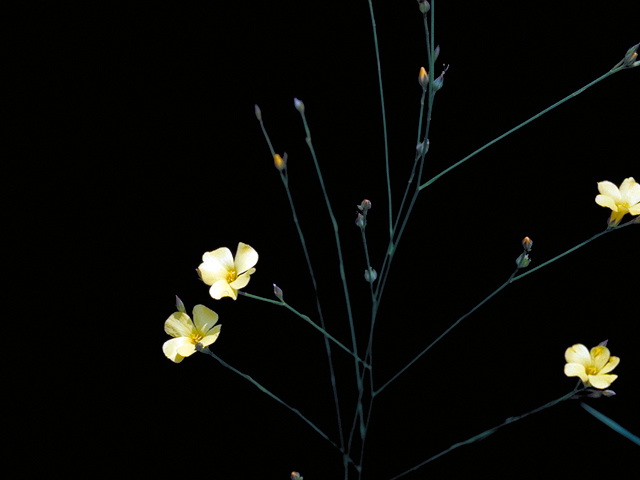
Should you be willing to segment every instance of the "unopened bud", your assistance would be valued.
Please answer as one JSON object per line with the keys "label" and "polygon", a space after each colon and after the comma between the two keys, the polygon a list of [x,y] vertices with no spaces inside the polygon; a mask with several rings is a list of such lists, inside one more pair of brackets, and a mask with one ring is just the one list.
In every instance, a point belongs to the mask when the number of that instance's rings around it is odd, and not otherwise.
{"label": "unopened bud", "polygon": [[440,48],[439,45],[435,47],[434,54],[434,62],[436,61],[438,57],[440,52]]}
{"label": "unopened bud", "polygon": [[428,85],[428,75],[424,67],[420,67],[419,78],[419,83],[422,87],[425,91]]}
{"label": "unopened bud", "polygon": [[283,293],[281,289],[275,284],[273,284],[274,289],[274,293],[277,298],[281,301],[283,301]]}
{"label": "unopened bud", "polygon": [[285,151],[283,159],[279,154],[275,154],[274,157],[274,163],[276,168],[280,171],[284,170],[286,167],[287,155]]}
{"label": "unopened bud", "polygon": [[516,262],[518,269],[527,267],[530,263],[530,258],[528,254],[524,252],[516,259]]}
{"label": "unopened bud", "polygon": [[356,225],[362,229],[364,229],[366,224],[366,222],[364,216],[360,213],[358,213],[355,222]]}
{"label": "unopened bud", "polygon": [[640,44],[636,44],[627,51],[624,58],[623,63],[625,67],[630,67],[637,66],[633,64],[637,61],[638,56],[636,51],[638,47]]}
{"label": "unopened bud", "polygon": [[370,283],[373,283],[377,278],[377,273],[375,269],[371,268],[366,270],[365,269],[364,276],[365,280]]}
{"label": "unopened bud", "polygon": [[448,69],[449,68],[448,64],[446,67],[439,77],[434,80],[434,91],[436,91],[443,87],[444,75]]}
{"label": "unopened bud", "polygon": [[297,472],[292,472],[291,475],[291,480],[303,480],[303,477]]}
{"label": "unopened bud", "polygon": [[361,204],[356,207],[361,211],[365,211],[365,212],[370,209],[371,209],[371,203],[369,200],[365,199],[366,200],[363,200]]}
{"label": "unopened bud", "polygon": [[418,156],[422,156],[422,155],[427,153],[429,148],[430,143],[428,139],[426,141],[426,147],[424,142],[421,143],[416,146],[416,155]]}
{"label": "unopened bud", "polygon": [[430,9],[430,5],[428,1],[424,0],[422,1],[418,0],[419,6],[421,13],[426,14]]}
{"label": "unopened bud", "polygon": [[186,313],[186,309],[183,303],[180,298],[176,295],[175,297],[176,301],[176,307],[178,311],[182,313]]}
{"label": "unopened bud", "polygon": [[255,106],[255,114],[258,120],[261,121],[261,111],[257,104]]}
{"label": "unopened bud", "polygon": [[302,114],[304,114],[305,108],[303,102],[299,100],[296,98],[294,98],[294,105],[297,110]]}
{"label": "unopened bud", "polygon": [[523,247],[526,252],[530,252],[532,248],[533,241],[528,237],[525,237],[522,241],[522,243]]}

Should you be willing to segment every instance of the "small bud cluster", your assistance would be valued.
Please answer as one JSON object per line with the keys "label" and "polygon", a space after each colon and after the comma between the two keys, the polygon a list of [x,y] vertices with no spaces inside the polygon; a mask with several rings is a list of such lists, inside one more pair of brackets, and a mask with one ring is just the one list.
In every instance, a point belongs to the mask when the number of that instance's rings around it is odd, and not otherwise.
{"label": "small bud cluster", "polygon": [[522,244],[524,251],[516,260],[517,267],[518,269],[527,267],[531,261],[529,254],[532,248],[533,241],[527,236],[522,240]]}

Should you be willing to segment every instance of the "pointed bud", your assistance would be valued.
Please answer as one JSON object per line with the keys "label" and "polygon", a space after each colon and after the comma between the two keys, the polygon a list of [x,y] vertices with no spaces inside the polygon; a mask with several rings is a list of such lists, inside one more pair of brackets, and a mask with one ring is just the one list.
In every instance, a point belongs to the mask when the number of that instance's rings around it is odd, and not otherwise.
{"label": "pointed bud", "polygon": [[364,229],[366,224],[364,216],[360,213],[358,213],[355,222],[356,225],[362,229]]}
{"label": "pointed bud", "polygon": [[366,200],[363,200],[361,204],[356,207],[361,211],[365,211],[365,212],[371,209],[371,203],[369,200],[365,199]]}
{"label": "pointed bud", "polygon": [[180,298],[177,295],[175,296],[176,300],[176,307],[179,313],[186,313],[186,309],[183,303]]}
{"label": "pointed bud", "polygon": [[364,271],[364,277],[367,282],[372,283],[377,279],[377,273],[375,269],[371,268],[369,269]]}
{"label": "pointed bud", "polygon": [[275,284],[273,284],[274,289],[274,293],[277,298],[281,301],[283,301],[283,293],[281,289]]}
{"label": "pointed bud", "polygon": [[436,61],[438,57],[440,52],[440,48],[439,45],[435,47],[434,54],[434,62]]}
{"label": "pointed bud", "polygon": [[292,472],[291,475],[291,480],[303,480],[303,477],[297,472]]}
{"label": "pointed bud", "polygon": [[522,241],[522,244],[526,252],[530,252],[531,251],[533,242],[529,237],[525,237]]}
{"label": "pointed bud", "polygon": [[625,55],[623,62],[624,66],[627,67],[631,67],[635,66],[634,64],[637,60],[637,49],[640,44],[636,44],[629,49]]}
{"label": "pointed bud", "polygon": [[426,148],[425,146],[425,142],[419,143],[416,147],[416,155],[418,156],[422,156],[422,155],[427,153],[429,148],[430,143],[428,139],[426,141]]}
{"label": "pointed bud", "polygon": [[261,111],[257,104],[255,106],[255,114],[258,120],[261,121]]}
{"label": "pointed bud", "polygon": [[420,67],[419,78],[419,83],[422,87],[425,91],[428,85],[428,75],[424,67]]}
{"label": "pointed bud", "polygon": [[302,114],[304,114],[305,108],[303,102],[299,100],[296,98],[294,98],[294,105],[297,110]]}
{"label": "pointed bud", "polygon": [[283,159],[279,154],[275,154],[274,157],[274,163],[276,168],[280,171],[284,170],[286,167],[287,155],[285,151]]}
{"label": "pointed bud", "polygon": [[517,267],[518,269],[527,267],[530,263],[530,258],[528,254],[524,252],[516,259]]}

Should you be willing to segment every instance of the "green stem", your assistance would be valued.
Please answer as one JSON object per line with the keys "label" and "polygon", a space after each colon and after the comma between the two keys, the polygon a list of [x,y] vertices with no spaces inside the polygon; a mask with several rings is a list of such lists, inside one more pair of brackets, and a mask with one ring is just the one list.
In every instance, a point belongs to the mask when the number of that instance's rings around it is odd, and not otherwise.
{"label": "green stem", "polygon": [[394,480],[414,471],[428,463],[461,446],[469,444],[484,439],[502,427],[506,425],[522,419],[530,415],[541,411],[557,404],[570,398],[578,392],[581,382],[572,391],[565,395],[540,407],[520,416],[512,417],[507,418],[504,422],[466,440],[453,445],[447,449],[435,455],[406,471],[389,480]]}
{"label": "green stem", "polygon": [[290,406],[283,401],[249,376],[239,371],[225,362],[206,347],[198,350],[207,354],[219,361],[222,365],[236,373],[250,382],[263,392],[278,402],[286,407],[301,418],[333,446],[344,454],[344,451],[323,432],[296,409]]}
{"label": "green stem", "polygon": [[361,362],[365,368],[370,368],[370,366],[331,335],[324,329],[315,324],[309,317],[299,312],[284,301],[274,300],[258,296],[240,291],[239,293],[244,296],[258,300],[285,307],[301,318],[306,321],[324,335],[324,336],[332,341],[341,348],[354,357],[356,361]]}
{"label": "green stem", "polygon": [[442,176],[460,165],[493,144],[502,139],[546,113],[570,99],[573,98],[595,84],[620,70],[614,68],[590,83],[532,117],[488,143],[453,165],[443,171],[429,180],[419,187],[420,191],[433,183]]}

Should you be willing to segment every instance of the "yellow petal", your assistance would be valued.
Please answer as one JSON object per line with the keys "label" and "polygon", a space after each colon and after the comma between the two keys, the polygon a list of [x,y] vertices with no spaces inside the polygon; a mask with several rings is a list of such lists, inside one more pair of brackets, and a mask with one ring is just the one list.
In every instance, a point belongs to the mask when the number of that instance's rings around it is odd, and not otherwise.
{"label": "yellow petal", "polygon": [[620,360],[620,358],[615,356],[611,356],[609,359],[608,363],[601,369],[599,373],[601,374],[605,374],[610,372],[619,364]]}
{"label": "yellow petal", "polygon": [[196,350],[194,341],[190,338],[183,337],[173,340],[183,340],[178,345],[176,350],[178,354],[184,357],[187,357],[193,354]]}
{"label": "yellow petal", "polygon": [[640,184],[636,183],[633,177],[625,178],[620,187],[620,193],[622,197],[627,204],[631,206],[637,204],[640,200]]}
{"label": "yellow petal", "polygon": [[184,337],[179,337],[166,341],[163,345],[163,351],[166,357],[176,363],[180,363],[184,357],[177,352],[179,348],[185,340],[189,340]]}
{"label": "yellow petal", "polygon": [[590,375],[588,380],[590,384],[594,387],[599,389],[603,389],[608,388],[611,384],[617,377],[617,375],[610,374],[612,375],[596,375],[594,376]]}
{"label": "yellow petal", "polygon": [[609,196],[605,195],[597,195],[595,199],[596,203],[601,206],[609,208],[615,212],[617,212],[617,206],[613,198]]}
{"label": "yellow petal", "polygon": [[195,326],[198,332],[203,336],[207,335],[210,329],[214,327],[214,326],[218,320],[218,315],[216,313],[205,306],[199,304],[194,307],[193,312]]}
{"label": "yellow petal", "polygon": [[564,368],[564,372],[566,376],[570,377],[577,376],[584,382],[588,382],[588,376],[586,375],[586,371],[584,365],[577,363],[567,363]]}
{"label": "yellow petal", "polygon": [[235,300],[237,297],[237,291],[230,287],[226,280],[220,280],[212,285],[209,292],[212,298],[217,299],[227,296],[231,297]]}
{"label": "yellow petal", "polygon": [[235,289],[236,290],[240,289],[244,287],[248,284],[250,279],[250,275],[255,272],[255,268],[253,268],[239,276],[236,280],[229,284],[231,288]]}
{"label": "yellow petal", "polygon": [[620,192],[617,186],[611,182],[608,181],[598,182],[598,189],[601,194],[610,197],[617,203],[621,200]]}
{"label": "yellow petal", "polygon": [[639,215],[640,213],[640,203],[637,204],[629,208],[629,212],[633,215]]}
{"label": "yellow petal", "polygon": [[241,242],[239,242],[236,254],[235,261],[235,269],[238,274],[242,273],[250,269],[257,263],[258,259],[258,255],[256,251],[251,247]]}
{"label": "yellow petal", "polygon": [[187,314],[179,312],[174,312],[165,322],[164,328],[166,333],[174,337],[188,337],[193,333],[194,329],[193,323]]}
{"label": "yellow petal", "polygon": [[217,339],[220,333],[221,327],[221,325],[217,325],[209,331],[209,332],[199,343],[204,347],[208,346],[215,342]]}
{"label": "yellow petal", "polygon": [[588,350],[584,345],[580,344],[576,344],[566,350],[565,354],[565,358],[568,363],[575,363],[580,364],[584,366],[590,366],[591,362],[591,357]]}
{"label": "yellow petal", "polygon": [[600,372],[603,367],[605,366],[609,359],[610,353],[607,347],[600,345],[592,348],[590,352],[590,355],[592,359],[592,365],[595,369],[596,372]]}

